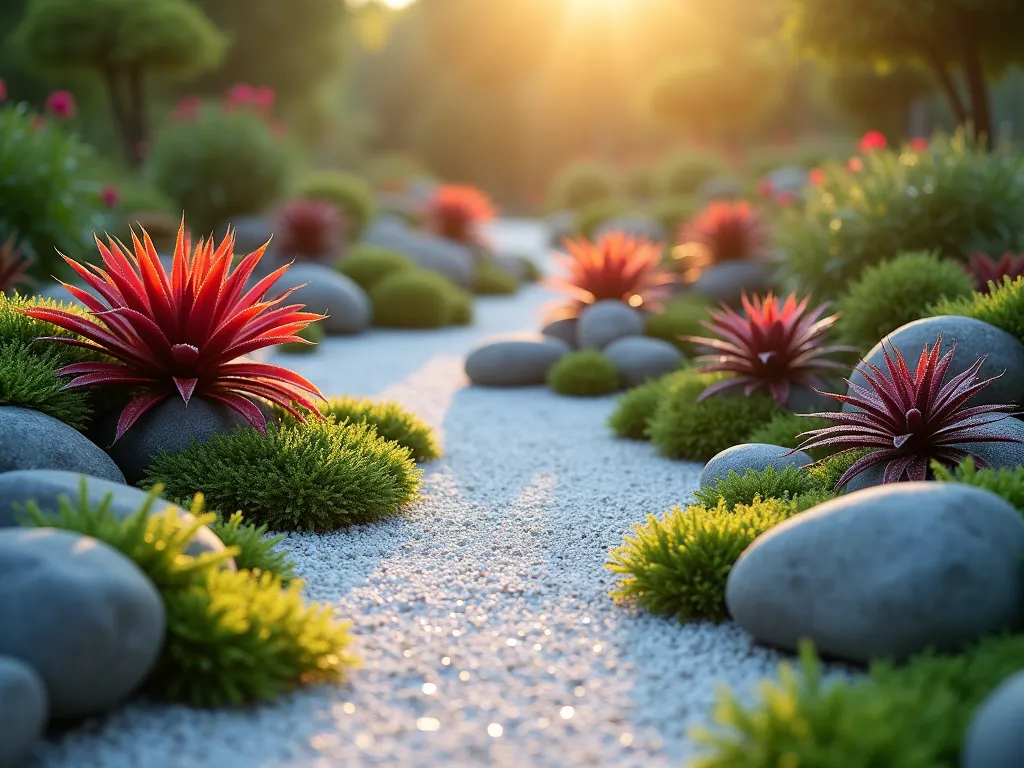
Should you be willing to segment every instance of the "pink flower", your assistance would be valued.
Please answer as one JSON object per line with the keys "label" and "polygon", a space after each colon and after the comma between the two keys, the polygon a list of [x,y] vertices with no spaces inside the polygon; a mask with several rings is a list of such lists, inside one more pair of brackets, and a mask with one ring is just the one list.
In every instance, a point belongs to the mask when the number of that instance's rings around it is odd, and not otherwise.
{"label": "pink flower", "polygon": [[255,97],[255,89],[250,85],[246,83],[240,83],[233,86],[225,93],[224,100],[224,107],[230,110],[242,106],[253,104]]}
{"label": "pink flower", "polygon": [[914,152],[920,153],[928,150],[929,144],[928,139],[920,137],[910,138],[909,144],[909,148]]}
{"label": "pink flower", "polygon": [[864,134],[859,143],[859,149],[861,153],[868,153],[873,151],[885,149],[887,145],[887,141],[884,135],[880,131],[872,130]]}
{"label": "pink flower", "polygon": [[758,184],[758,195],[762,198],[770,198],[774,196],[774,186],[770,179],[761,179]]}
{"label": "pink flower", "polygon": [[102,203],[108,208],[115,208],[120,201],[120,195],[118,189],[112,185],[105,185],[100,191],[99,195]]}
{"label": "pink flower", "polygon": [[792,206],[797,201],[797,197],[795,193],[789,190],[778,193],[776,200],[779,206],[786,208]]}
{"label": "pink flower", "polygon": [[201,107],[202,102],[199,97],[194,95],[181,98],[177,103],[172,113],[172,119],[178,122],[188,121],[196,118]]}
{"label": "pink flower", "polygon": [[848,161],[847,166],[848,170],[855,173],[861,171],[863,168],[863,164],[862,160],[858,157],[853,157]]}
{"label": "pink flower", "polygon": [[8,96],[8,92],[6,84],[4,80],[0,77],[0,103],[6,100]]}
{"label": "pink flower", "polygon": [[824,185],[825,179],[825,172],[820,168],[813,168],[808,173],[808,178],[810,183],[816,186]]}
{"label": "pink flower", "polygon": [[72,94],[66,90],[54,91],[49,95],[45,103],[45,107],[47,111],[59,119],[65,120],[73,118],[75,116],[77,109],[75,100]]}

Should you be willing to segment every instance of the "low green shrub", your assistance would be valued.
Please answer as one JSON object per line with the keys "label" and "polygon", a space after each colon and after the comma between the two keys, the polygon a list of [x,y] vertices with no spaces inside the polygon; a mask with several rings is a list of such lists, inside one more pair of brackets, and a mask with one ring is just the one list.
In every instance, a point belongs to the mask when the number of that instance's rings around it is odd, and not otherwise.
{"label": "low green shrub", "polygon": [[348,255],[336,263],[336,268],[359,285],[365,291],[369,292],[382,280],[396,272],[416,269],[416,264],[411,258],[397,251],[366,243],[360,243],[353,246]]}
{"label": "low green shrub", "polygon": [[631,389],[619,398],[615,409],[609,418],[609,426],[617,437],[635,440],[647,440],[649,422],[666,390],[665,379],[653,379]]}
{"label": "low green shrub", "polygon": [[931,467],[937,481],[944,482],[957,482],[975,486],[992,492],[1004,499],[1024,515],[1024,466],[995,469],[991,468],[977,469],[973,457],[969,456],[952,471],[940,463],[933,461]]}
{"label": "low green shrub", "polygon": [[354,175],[338,171],[316,171],[307,175],[298,182],[297,195],[302,198],[326,201],[336,205],[345,216],[346,226],[343,231],[350,242],[358,239],[374,216],[376,211],[375,199],[370,186],[366,181]]}
{"label": "low green shrub", "polygon": [[224,544],[235,551],[234,560],[239,569],[271,573],[280,579],[283,584],[287,584],[295,578],[295,565],[287,553],[276,547],[285,539],[283,535],[270,536],[266,525],[256,526],[245,522],[241,512],[234,512],[228,519],[220,515],[208,525]]}
{"label": "low green shrub", "polygon": [[331,398],[326,407],[321,409],[325,416],[333,416],[339,424],[346,422],[371,424],[376,430],[378,435],[386,440],[392,441],[408,449],[414,461],[419,462],[431,461],[440,458],[442,453],[433,429],[416,414],[407,410],[397,403],[389,401],[378,402],[374,400],[351,397]]}
{"label": "low green shrub", "polygon": [[697,198],[690,196],[673,196],[659,198],[649,205],[647,211],[650,216],[662,226],[670,243],[674,243],[681,227],[700,211],[703,206]]}
{"label": "low green shrub", "polygon": [[670,342],[685,353],[693,355],[695,351],[693,344],[681,340],[681,337],[691,335],[706,335],[707,331],[699,322],[709,319],[709,310],[713,307],[708,300],[696,294],[692,294],[666,302],[662,310],[646,317],[645,322],[645,335]]}
{"label": "low green shrub", "polygon": [[607,220],[629,212],[631,208],[629,203],[618,198],[607,198],[590,203],[576,210],[575,226],[575,234],[584,238],[593,239],[597,231]]}
{"label": "low green shrub", "polygon": [[202,514],[201,501],[192,503],[193,519],[187,522],[168,509],[149,515],[159,489],[155,487],[149,500],[135,513],[122,521],[109,510],[109,499],[95,507],[89,504],[84,482],[76,505],[63,498],[59,514],[44,514],[30,501],[27,524],[74,531],[104,542],[135,562],[161,593],[168,618],[163,649],[144,687],[152,696],[204,707],[236,705],[273,699],[306,682],[338,681],[355,660],[348,650],[351,640],[347,624],[337,622],[329,605],[307,604],[301,595],[302,583],[295,580],[286,588],[275,573],[241,570],[234,572],[223,568],[224,561],[241,553],[231,546],[223,552],[189,556],[184,550],[200,526],[214,522],[215,514]]}
{"label": "low green shrub", "polygon": [[696,728],[693,735],[704,754],[689,763],[689,768],[776,768],[793,765],[802,768],[870,768],[876,766],[899,766],[903,768],[950,768],[959,765],[964,738],[976,709],[1001,682],[1021,669],[1024,656],[1024,636],[988,637],[959,655],[921,654],[900,667],[882,663],[872,663],[869,677],[825,682],[821,665],[808,641],[801,646],[799,672],[788,663],[781,665],[779,681],[763,681],[759,697],[752,703],[728,691],[722,691],[714,715],[714,728]]}
{"label": "low green shrub", "polygon": [[769,467],[761,471],[750,469],[741,475],[731,470],[726,477],[717,481],[712,487],[700,487],[694,493],[696,503],[710,508],[717,506],[720,500],[730,510],[739,505],[752,505],[755,499],[779,499],[784,501],[801,497],[820,503],[834,497],[822,484],[820,479],[802,468],[788,466],[780,470]]}
{"label": "low green shrub", "polygon": [[725,164],[717,155],[704,151],[687,151],[678,152],[667,159],[663,164],[660,175],[660,189],[662,194],[668,197],[689,197],[695,195],[708,180],[720,176],[727,170]]}
{"label": "low green shrub", "polygon": [[324,339],[326,335],[321,323],[313,323],[298,331],[295,335],[311,343],[306,344],[298,342],[286,342],[275,347],[279,353],[288,354],[310,354],[316,351],[318,346]]}
{"label": "low green shrub", "polygon": [[187,222],[194,233],[208,233],[240,216],[261,214],[284,197],[288,186],[292,164],[289,151],[264,120],[252,110],[228,110],[212,105],[203,108],[195,119],[168,124],[158,133],[147,161],[146,171],[157,187],[176,203],[176,209],[187,212]]}
{"label": "low green shrub", "polygon": [[448,279],[437,273],[420,269],[397,271],[382,279],[374,286],[369,295],[373,306],[373,324],[380,327],[401,328],[436,328],[453,324],[466,315],[464,292]]}
{"label": "low green shrub", "polygon": [[819,480],[823,488],[834,489],[839,480],[852,465],[867,452],[857,449],[856,451],[838,453],[820,461],[808,468],[808,472]]}
{"label": "low green shrub", "polygon": [[618,196],[620,183],[614,171],[607,166],[590,162],[583,162],[568,166],[556,177],[552,184],[549,203],[550,209],[554,211],[576,211],[594,203]]}
{"label": "low green shrub", "polygon": [[723,501],[711,507],[696,505],[669,510],[660,517],[648,515],[646,522],[636,524],[632,536],[627,536],[623,544],[610,552],[606,568],[621,577],[610,595],[619,604],[634,604],[652,613],[675,617],[684,622],[703,619],[719,622],[729,617],[725,602],[726,582],[733,566],[743,552],[758,536],[807,507],[796,501],[757,498],[749,505],[740,504],[730,509]]}
{"label": "low green shrub", "polygon": [[781,409],[768,395],[755,394],[749,397],[724,395],[715,396],[698,403],[697,398],[709,384],[719,380],[722,376],[689,371],[668,376],[666,391],[649,423],[650,440],[662,454],[675,459],[705,462],[721,451],[740,443],[756,428],[769,422]]}
{"label": "low green shrub", "polygon": [[453,325],[465,326],[473,323],[475,316],[475,304],[473,294],[453,284],[451,298],[451,312],[450,323]]}
{"label": "low green shrub", "polygon": [[515,294],[520,286],[517,277],[495,264],[486,261],[477,265],[471,289],[473,294],[482,295],[506,295]]}
{"label": "low green shrub", "polygon": [[223,512],[240,510],[254,525],[266,525],[270,530],[322,532],[398,514],[418,493],[420,475],[407,449],[378,436],[373,426],[361,423],[338,424],[332,416],[303,423],[284,421],[268,425],[266,437],[255,430],[245,429],[215,436],[205,443],[195,444],[178,453],[158,455],[149,469],[143,487],[164,486],[166,498],[178,503],[190,501],[196,493],[203,493],[209,508]]}
{"label": "low green shrub", "polygon": [[550,368],[547,378],[548,387],[557,394],[581,397],[594,397],[612,394],[621,388],[621,379],[618,370],[612,362],[597,350],[580,350],[565,355]]}
{"label": "low green shrub", "polygon": [[929,316],[931,306],[945,298],[954,299],[973,296],[973,282],[960,264],[929,252],[915,252],[902,254],[865,269],[838,302],[841,318],[836,327],[840,341],[857,347],[865,352],[870,349],[889,333],[910,322]]}
{"label": "low green shrub", "polygon": [[[833,426],[833,422],[820,418],[812,418],[786,411],[776,414],[771,420],[752,431],[743,442],[750,443],[760,443],[779,446],[787,448],[795,448],[802,443],[804,438],[797,437],[802,433],[816,429],[821,429]],[[822,459],[833,453],[838,449],[819,448],[806,451],[816,461]]]}
{"label": "low green shrub", "polygon": [[821,300],[838,296],[865,268],[897,253],[934,249],[944,257],[963,261],[975,249],[994,254],[1024,249],[1024,208],[1019,203],[1024,190],[1024,157],[988,152],[985,147],[959,137],[932,140],[927,152],[878,151],[864,158],[860,172],[829,165],[825,182],[809,195],[805,208],[779,233],[778,246],[786,255],[782,275]]}
{"label": "low green shrub", "polygon": [[998,327],[1024,341],[1024,276],[1013,279],[1004,276],[1002,283],[994,286],[988,294],[976,293],[970,297],[964,297],[954,300],[946,299],[937,303],[933,310],[933,314],[950,315],[961,315],[974,318]]}

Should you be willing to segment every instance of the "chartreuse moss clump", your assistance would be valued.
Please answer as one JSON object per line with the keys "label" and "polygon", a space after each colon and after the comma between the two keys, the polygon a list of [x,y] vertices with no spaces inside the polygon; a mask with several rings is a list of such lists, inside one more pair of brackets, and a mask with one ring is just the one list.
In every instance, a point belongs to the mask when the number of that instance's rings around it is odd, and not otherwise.
{"label": "chartreuse moss clump", "polygon": [[508,295],[518,292],[519,284],[517,277],[498,265],[490,262],[485,261],[477,265],[472,285],[472,293],[479,295]]}
{"label": "chartreuse moss clump", "polygon": [[408,449],[379,436],[372,425],[364,423],[339,423],[330,415],[324,419],[310,418],[306,423],[284,420],[268,425],[266,436],[248,428],[214,436],[209,440],[176,453],[159,454],[149,469],[143,486],[163,485],[167,499],[180,503],[191,499],[197,493],[203,493],[210,508],[222,512],[240,510],[253,525],[266,525],[269,530],[323,532],[395,515],[418,494],[421,471],[417,470]]}
{"label": "chartreuse moss clump", "polygon": [[59,528],[91,536],[115,548],[138,565],[160,592],[166,609],[167,629],[163,648],[145,687],[152,696],[206,707],[242,704],[273,699],[306,682],[337,681],[355,660],[348,650],[351,640],[348,624],[337,622],[329,606],[307,603],[301,595],[302,582],[294,581],[285,588],[278,574],[245,569],[234,571],[223,568],[233,555],[242,559],[236,547],[193,557],[184,551],[200,526],[214,522],[215,514],[202,514],[202,500],[194,500],[192,519],[183,519],[169,509],[149,514],[160,488],[154,488],[150,499],[134,514],[122,520],[110,511],[109,499],[97,506],[90,505],[84,483],[76,505],[63,498],[59,514],[44,514],[30,501],[26,522],[30,525]]}
{"label": "chartreuse moss clump", "polygon": [[418,416],[394,402],[388,401],[379,402],[368,399],[349,397],[331,399],[322,411],[325,416],[333,416],[339,424],[346,422],[369,424],[376,428],[377,434],[381,437],[409,449],[413,459],[418,462],[432,461],[441,457],[442,452],[433,429]]}
{"label": "chartreuse moss clump", "polygon": [[[825,419],[809,417],[789,412],[779,412],[771,420],[752,431],[742,442],[749,443],[760,443],[795,449],[804,440],[798,436],[803,432],[829,427],[833,423]],[[806,451],[814,460],[820,460],[836,451],[825,448],[818,448]]]}
{"label": "chartreuse moss clump", "polygon": [[276,547],[285,539],[283,535],[270,536],[266,525],[256,526],[245,522],[241,512],[235,512],[229,518],[219,517],[208,525],[226,546],[235,549],[234,561],[239,569],[254,570],[274,574],[285,584],[295,578],[294,563],[286,553]]}
{"label": "chartreuse moss clump", "polygon": [[627,536],[623,544],[610,552],[607,568],[621,577],[610,595],[616,602],[634,604],[653,613],[677,617],[681,622],[704,619],[718,622],[727,619],[725,592],[728,575],[743,551],[761,534],[799,512],[814,505],[815,501],[771,499],[763,500],[758,497],[749,505],[736,505],[731,510],[723,500],[712,507],[697,505],[671,509],[659,517],[649,515],[645,523],[636,525],[632,536]]}
{"label": "chartreuse moss clump", "polygon": [[379,281],[371,290],[369,295],[373,306],[373,325],[394,328],[437,328],[454,324],[464,324],[472,321],[472,298],[468,293],[440,274],[420,269],[395,271]]}
{"label": "chartreuse moss clump", "polygon": [[781,409],[768,395],[756,394],[749,397],[725,395],[714,396],[697,403],[697,398],[710,384],[722,377],[716,374],[704,374],[690,370],[670,375],[666,380],[666,392],[659,402],[649,424],[649,434],[652,442],[663,455],[676,459],[706,462],[719,452],[742,442],[755,429],[769,422]]}
{"label": "chartreuse moss clump", "polygon": [[48,299],[15,296],[9,297],[0,294],[0,406],[20,407],[37,410],[80,430],[87,428],[93,416],[93,405],[89,391],[84,389],[64,390],[68,377],[58,376],[57,371],[63,367],[74,363],[104,359],[99,355],[85,349],[65,344],[51,344],[35,340],[42,336],[77,337],[76,335],[43,321],[34,319],[22,314],[20,310],[31,307],[47,307],[75,311],[74,305],[62,305]]}
{"label": "chartreuse moss clump", "polygon": [[957,482],[972,485],[992,492],[1004,499],[1024,515],[1024,466],[997,469],[989,468],[977,469],[973,457],[969,456],[952,471],[940,463],[935,461],[930,464],[936,480],[943,482]]}
{"label": "chartreuse moss clump", "polygon": [[567,354],[557,361],[548,372],[547,381],[549,387],[558,394],[581,397],[604,396],[618,391],[621,386],[620,374],[614,364],[605,356],[596,350],[582,350]]}
{"label": "chartreuse moss clump", "polygon": [[870,349],[889,333],[910,322],[930,316],[930,307],[941,300],[973,297],[973,281],[960,264],[930,252],[912,252],[900,255],[865,269],[838,302],[841,318],[835,327],[842,342],[866,351]]}
{"label": "chartreuse moss clump", "polygon": [[974,318],[995,326],[1004,330],[1024,341],[1024,277],[1012,278],[1004,277],[1002,283],[993,286],[988,294],[976,293],[969,297],[952,300],[948,299],[938,302],[933,309],[933,315],[960,315]]}
{"label": "chartreuse moss clump", "polygon": [[360,243],[353,246],[349,254],[336,264],[336,269],[351,279],[367,292],[371,291],[381,280],[396,272],[417,269],[416,264],[411,258],[398,251],[366,243]]}
{"label": "chartreuse moss clump", "polygon": [[772,499],[787,500],[799,498],[821,503],[835,497],[828,488],[823,487],[821,480],[801,467],[787,466],[779,470],[771,467],[761,470],[748,469],[743,475],[731,470],[726,477],[719,480],[712,486],[698,488],[694,493],[696,503],[708,507],[715,507],[721,500],[729,510],[739,505],[752,505],[755,499]]}
{"label": "chartreuse moss clump", "polygon": [[1004,680],[1020,670],[1024,651],[1024,635],[987,638],[958,655],[921,654],[900,667],[873,662],[868,676],[852,680],[824,681],[821,664],[809,643],[801,645],[799,672],[788,663],[781,665],[779,681],[764,681],[759,697],[751,703],[726,690],[721,694],[714,715],[714,727],[695,729],[694,738],[703,748],[703,754],[689,763],[688,768],[778,768],[783,765],[804,768],[873,768],[878,765],[905,768],[952,768],[959,765],[964,737],[977,707]]}
{"label": "chartreuse moss clump", "polygon": [[865,455],[866,451],[859,450],[835,454],[808,467],[807,471],[818,480],[823,488],[834,489],[840,479],[851,466],[860,458]]}
{"label": "chartreuse moss clump", "polygon": [[617,437],[635,440],[648,440],[648,424],[666,390],[666,379],[660,378],[651,380],[631,389],[619,398],[615,409],[609,418],[609,425]]}

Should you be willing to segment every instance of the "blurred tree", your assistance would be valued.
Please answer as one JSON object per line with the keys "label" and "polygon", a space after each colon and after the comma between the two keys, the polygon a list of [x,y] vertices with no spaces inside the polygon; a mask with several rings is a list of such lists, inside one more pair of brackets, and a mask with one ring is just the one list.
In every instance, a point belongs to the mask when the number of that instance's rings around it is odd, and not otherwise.
{"label": "blurred tree", "polygon": [[223,51],[224,39],[200,10],[186,0],[88,0],[29,0],[24,17],[15,32],[15,41],[36,65],[44,68],[88,70],[100,76],[106,89],[113,119],[123,143],[129,164],[135,166],[141,161],[149,135],[147,120],[147,76],[157,74],[173,77],[188,77],[215,66]]}
{"label": "blurred tree", "polygon": [[[1017,0],[835,0],[791,0],[789,27],[793,39],[805,50],[827,60],[866,63],[910,62],[929,68],[944,92],[958,123],[973,122],[974,131],[985,136],[990,148],[994,141],[990,97],[986,77],[999,78],[1011,64],[1024,61],[1024,44],[1020,42],[1019,30],[1024,23],[1024,3]],[[954,76],[957,71],[962,72],[967,87],[968,99],[962,96]]]}
{"label": "blurred tree", "polygon": [[199,81],[199,88],[208,93],[219,93],[239,82],[272,87],[282,102],[293,104],[316,98],[317,89],[327,82],[336,81],[343,68],[348,30],[346,3],[342,0],[193,0],[229,37],[230,45],[220,66]]}
{"label": "blurred tree", "polygon": [[823,83],[826,99],[846,118],[853,121],[860,132],[876,128],[891,137],[906,137],[908,133],[911,107],[914,101],[928,96],[936,90],[934,81],[927,71],[915,67],[900,66],[889,69],[882,69],[867,67],[844,68],[830,73]]}

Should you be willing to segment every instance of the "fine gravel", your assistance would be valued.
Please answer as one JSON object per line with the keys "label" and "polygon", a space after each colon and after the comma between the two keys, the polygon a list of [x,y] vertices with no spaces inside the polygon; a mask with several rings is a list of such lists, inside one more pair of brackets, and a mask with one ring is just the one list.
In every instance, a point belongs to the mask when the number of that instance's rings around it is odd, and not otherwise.
{"label": "fine gravel", "polygon": [[[353,622],[362,665],[344,686],[310,688],[263,707],[214,711],[136,703],[48,741],[37,751],[41,765],[71,768],[338,766],[679,766],[695,753],[688,729],[708,721],[720,684],[749,695],[758,679],[775,674],[780,655],[753,645],[748,635],[732,625],[682,624],[614,605],[607,595],[615,577],[604,568],[608,552],[645,516],[689,501],[702,467],[659,458],[648,444],[616,440],[605,425],[615,398],[577,399],[556,396],[545,389],[493,390],[469,387],[461,367],[468,348],[490,334],[539,328],[541,307],[553,297],[540,287],[529,287],[513,297],[479,299],[477,324],[471,328],[421,332],[374,331],[358,337],[329,339],[315,355],[276,358],[312,378],[329,395],[355,394],[394,399],[422,415],[439,430],[446,456],[426,466],[422,499],[398,519],[323,535],[291,534],[284,544],[297,561],[310,598],[330,603]],[[493,235],[501,247],[544,257],[543,229],[527,222],[500,222]]]}

